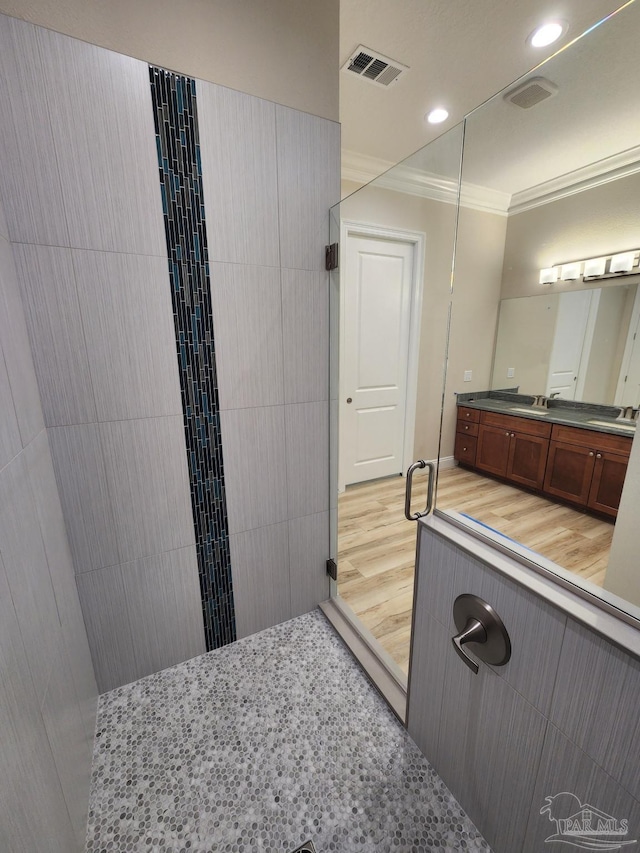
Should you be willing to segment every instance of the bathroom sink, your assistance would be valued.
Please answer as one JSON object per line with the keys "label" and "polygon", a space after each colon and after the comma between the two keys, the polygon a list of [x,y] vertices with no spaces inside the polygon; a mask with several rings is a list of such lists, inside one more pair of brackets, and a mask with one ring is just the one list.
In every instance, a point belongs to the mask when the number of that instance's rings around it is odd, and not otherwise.
{"label": "bathroom sink", "polygon": [[587,422],[591,425],[606,427],[613,427],[629,431],[635,431],[636,427],[636,423],[625,423],[618,421],[611,420],[609,421],[594,420],[590,420]]}
{"label": "bathroom sink", "polygon": [[548,414],[548,410],[541,410],[536,408],[530,407],[513,407],[508,411],[512,412],[516,412],[530,414],[538,416],[544,416]]}

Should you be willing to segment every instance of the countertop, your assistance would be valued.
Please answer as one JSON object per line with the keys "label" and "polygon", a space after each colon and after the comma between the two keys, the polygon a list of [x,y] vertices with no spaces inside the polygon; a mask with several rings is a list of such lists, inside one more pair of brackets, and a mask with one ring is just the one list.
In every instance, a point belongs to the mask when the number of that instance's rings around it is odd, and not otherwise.
{"label": "countertop", "polygon": [[[492,397],[479,397],[471,400],[459,400],[457,405],[461,407],[496,412],[511,416],[570,426],[593,431],[625,436],[633,438],[635,431],[635,422],[631,421],[618,422],[615,417],[597,410],[596,406],[583,408],[577,407],[562,407],[562,401],[549,401],[549,409],[534,408],[525,402],[513,402]],[[594,420],[601,421],[607,425],[599,425],[589,422]],[[518,411],[530,408],[530,412]]]}

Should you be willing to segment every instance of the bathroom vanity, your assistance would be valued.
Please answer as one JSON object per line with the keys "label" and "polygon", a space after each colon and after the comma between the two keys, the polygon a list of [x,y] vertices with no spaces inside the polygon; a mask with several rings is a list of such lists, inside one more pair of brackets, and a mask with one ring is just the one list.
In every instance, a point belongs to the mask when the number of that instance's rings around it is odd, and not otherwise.
{"label": "bathroom vanity", "polygon": [[458,408],[454,455],[459,464],[580,507],[610,517],[616,517],[624,482],[635,427],[634,423],[618,421],[609,414],[594,413],[594,407],[564,407],[560,404],[544,409],[490,397],[459,402]]}

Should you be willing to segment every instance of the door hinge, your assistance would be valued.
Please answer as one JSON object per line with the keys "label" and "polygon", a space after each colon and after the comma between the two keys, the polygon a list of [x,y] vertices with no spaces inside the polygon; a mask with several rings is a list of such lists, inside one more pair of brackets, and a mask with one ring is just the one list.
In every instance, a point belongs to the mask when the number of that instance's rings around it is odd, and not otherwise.
{"label": "door hinge", "polygon": [[329,557],[326,562],[326,573],[335,581],[337,581],[337,566],[336,561]]}
{"label": "door hinge", "polygon": [[333,243],[325,247],[325,267],[328,272],[338,268],[339,250],[339,243]]}

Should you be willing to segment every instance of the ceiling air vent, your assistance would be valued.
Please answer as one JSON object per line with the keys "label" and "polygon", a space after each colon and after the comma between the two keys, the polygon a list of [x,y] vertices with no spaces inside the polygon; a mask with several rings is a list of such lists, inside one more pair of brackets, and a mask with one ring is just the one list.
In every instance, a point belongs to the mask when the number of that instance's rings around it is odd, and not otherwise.
{"label": "ceiling air vent", "polygon": [[408,70],[407,66],[360,45],[352,54],[341,69],[355,74],[374,83],[387,87],[393,82],[397,80],[402,73]]}
{"label": "ceiling air vent", "polygon": [[542,77],[533,77],[507,92],[503,97],[506,100],[523,109],[529,109],[557,93],[558,87],[550,81]]}

